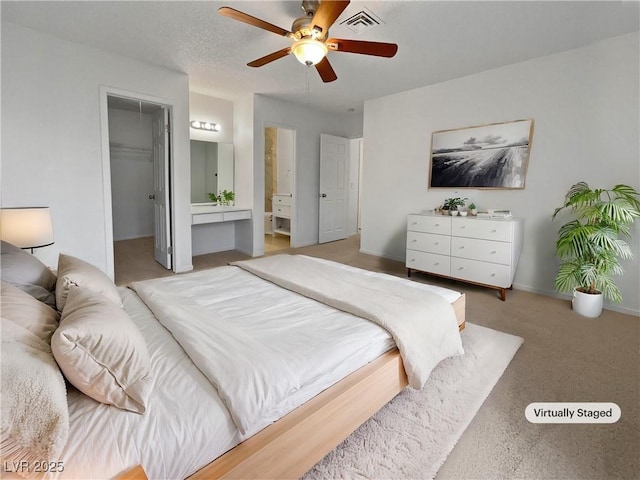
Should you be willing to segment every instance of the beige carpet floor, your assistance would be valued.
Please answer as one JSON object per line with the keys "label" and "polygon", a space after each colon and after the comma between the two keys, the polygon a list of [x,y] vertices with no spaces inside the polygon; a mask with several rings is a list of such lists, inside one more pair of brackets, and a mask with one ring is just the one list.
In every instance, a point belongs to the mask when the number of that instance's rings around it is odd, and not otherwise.
{"label": "beige carpet floor", "polygon": [[[508,291],[506,302],[499,301],[496,291],[415,273],[413,280],[441,285],[467,294],[467,319],[474,323],[524,338],[524,344],[465,432],[436,477],[440,479],[614,479],[640,479],[640,318],[607,310],[597,319],[588,319],[573,313],[568,300],[553,298],[518,290]],[[613,425],[565,425],[531,424],[525,418],[525,408],[530,402],[616,402],[622,410],[622,418]],[[359,236],[346,240],[280,252],[295,252],[329,259],[359,267],[406,277],[406,269],[402,263],[359,253]],[[117,284],[125,284],[131,281],[171,274],[151,261],[141,262],[142,255],[133,245],[117,245],[142,241],[117,242],[115,251]],[[194,268],[199,269],[222,265],[247,256],[236,251],[194,257]]]}

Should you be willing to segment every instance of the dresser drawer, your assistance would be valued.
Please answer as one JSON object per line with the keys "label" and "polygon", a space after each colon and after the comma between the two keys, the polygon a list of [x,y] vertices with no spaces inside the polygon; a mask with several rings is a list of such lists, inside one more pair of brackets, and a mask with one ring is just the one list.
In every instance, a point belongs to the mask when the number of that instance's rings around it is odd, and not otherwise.
{"label": "dresser drawer", "polygon": [[512,223],[507,221],[459,218],[452,218],[451,235],[474,238],[503,241],[507,242],[512,240]]}
{"label": "dresser drawer", "polygon": [[511,265],[511,243],[476,239],[461,237],[451,237],[451,254],[452,256],[506,265]]}
{"label": "dresser drawer", "polygon": [[281,205],[287,206],[291,206],[292,201],[292,197],[289,195],[273,195],[272,200],[272,202],[274,207],[274,209],[276,205],[280,206]]}
{"label": "dresser drawer", "polygon": [[441,255],[407,249],[406,266],[409,268],[431,273],[442,275],[450,275],[450,257],[445,255]]}
{"label": "dresser drawer", "polygon": [[418,232],[409,231],[407,234],[407,250],[416,250],[431,253],[446,255],[450,255],[450,237],[449,236]]}
{"label": "dresser drawer", "polygon": [[273,208],[273,215],[279,217],[281,217],[290,218],[291,214],[291,208],[290,206],[280,205],[275,205],[274,203]]}
{"label": "dresser drawer", "polygon": [[408,230],[413,231],[430,233],[446,235],[450,235],[451,225],[451,218],[449,217],[434,215],[417,215],[413,214],[408,216]]}
{"label": "dresser drawer", "polygon": [[510,287],[510,266],[454,257],[451,257],[451,276],[461,279],[482,284],[506,288]]}

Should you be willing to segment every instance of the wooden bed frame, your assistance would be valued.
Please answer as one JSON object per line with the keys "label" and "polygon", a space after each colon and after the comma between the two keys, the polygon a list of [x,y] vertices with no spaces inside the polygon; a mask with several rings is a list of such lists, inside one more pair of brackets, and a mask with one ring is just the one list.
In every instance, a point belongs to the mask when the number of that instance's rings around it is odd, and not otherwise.
{"label": "wooden bed frame", "polygon": [[[241,443],[187,478],[194,480],[225,478],[298,479],[409,384],[398,349],[394,349],[361,368],[245,441]],[[461,332],[465,326],[465,294],[452,303]],[[120,476],[117,480],[147,480],[146,474],[140,465]]]}

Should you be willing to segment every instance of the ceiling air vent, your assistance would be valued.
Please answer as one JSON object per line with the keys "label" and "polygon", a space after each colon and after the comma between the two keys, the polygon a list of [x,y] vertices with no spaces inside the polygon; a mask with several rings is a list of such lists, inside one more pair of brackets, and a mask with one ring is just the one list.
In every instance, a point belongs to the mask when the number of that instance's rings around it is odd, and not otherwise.
{"label": "ceiling air vent", "polygon": [[381,19],[369,11],[368,9],[364,8],[364,9],[353,15],[339,24],[346,27],[353,32],[357,34],[384,23]]}

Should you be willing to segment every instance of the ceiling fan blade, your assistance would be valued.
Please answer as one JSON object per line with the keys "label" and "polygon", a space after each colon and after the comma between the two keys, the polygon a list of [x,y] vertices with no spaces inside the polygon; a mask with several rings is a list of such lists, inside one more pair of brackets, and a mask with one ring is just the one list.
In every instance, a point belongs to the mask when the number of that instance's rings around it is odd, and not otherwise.
{"label": "ceiling fan blade", "polygon": [[350,3],[350,0],[321,0],[320,4],[314,15],[310,25],[320,28],[322,31],[322,37],[326,37],[327,33],[329,29]]}
{"label": "ceiling fan blade", "polygon": [[326,56],[325,56],[322,61],[315,65],[318,72],[324,83],[328,83],[336,80],[337,76]]}
{"label": "ceiling fan blade", "polygon": [[398,46],[395,44],[379,42],[340,39],[330,38],[325,43],[328,49],[335,51],[370,55],[390,58],[394,56],[398,50]]}
{"label": "ceiling fan blade", "polygon": [[282,28],[252,16],[229,7],[223,7],[219,8],[218,12],[222,15],[265,30],[275,33],[275,34],[287,37],[293,34],[292,33]]}
{"label": "ceiling fan blade", "polygon": [[290,46],[281,50],[277,51],[246,64],[251,67],[260,67],[285,56],[291,52]]}

